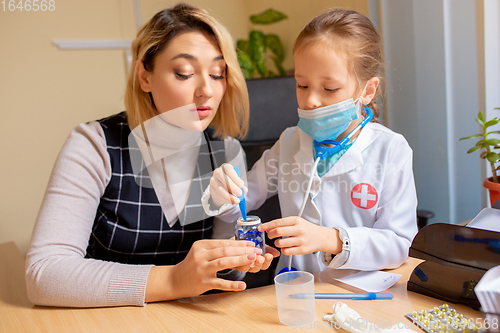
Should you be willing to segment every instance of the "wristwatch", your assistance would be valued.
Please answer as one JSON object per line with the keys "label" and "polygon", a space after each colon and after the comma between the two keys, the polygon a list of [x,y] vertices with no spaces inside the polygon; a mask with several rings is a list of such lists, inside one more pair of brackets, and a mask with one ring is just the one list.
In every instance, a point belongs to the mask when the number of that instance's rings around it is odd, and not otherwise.
{"label": "wristwatch", "polygon": [[343,265],[348,260],[350,252],[350,240],[348,235],[345,229],[337,227],[332,228],[339,231],[339,237],[343,244],[342,247],[342,251],[336,255],[329,253],[323,252],[322,260],[324,265],[330,268],[337,268]]}

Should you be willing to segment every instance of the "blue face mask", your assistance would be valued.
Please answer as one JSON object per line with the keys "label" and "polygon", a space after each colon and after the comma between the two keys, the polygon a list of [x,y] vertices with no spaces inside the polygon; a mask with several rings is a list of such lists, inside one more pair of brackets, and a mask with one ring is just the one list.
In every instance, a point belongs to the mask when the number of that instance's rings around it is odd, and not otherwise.
{"label": "blue face mask", "polygon": [[351,122],[359,117],[359,108],[352,98],[345,101],[312,110],[308,110],[298,109],[299,118],[298,127],[318,142],[321,142],[327,140],[334,140],[342,133],[347,130]]}

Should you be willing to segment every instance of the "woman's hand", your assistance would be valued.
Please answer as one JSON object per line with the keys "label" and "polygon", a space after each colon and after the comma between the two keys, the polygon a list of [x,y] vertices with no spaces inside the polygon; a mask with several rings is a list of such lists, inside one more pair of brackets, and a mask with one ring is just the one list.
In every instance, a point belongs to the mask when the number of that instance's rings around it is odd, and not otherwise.
{"label": "woman's hand", "polygon": [[221,240],[199,240],[194,243],[185,259],[175,266],[154,266],[151,270],[148,278],[146,290],[146,302],[150,302],[175,299],[200,295],[204,292],[212,289],[216,289],[228,291],[240,291],[246,289],[246,284],[241,281],[229,281],[217,277],[217,272],[227,269],[233,269],[237,267],[250,266],[256,261],[257,256],[261,254],[262,250],[255,247],[253,242],[249,241]]}
{"label": "woman's hand", "polygon": [[294,255],[307,254],[319,251],[335,254],[341,253],[342,243],[338,235],[338,230],[330,228],[319,226],[297,216],[283,218],[274,220],[263,224],[258,227],[258,231],[265,231],[270,239],[280,238],[273,243],[286,255]]}
{"label": "woman's hand", "polygon": [[264,256],[260,255],[256,258],[255,262],[250,265],[243,266],[234,268],[241,272],[247,272],[254,273],[258,272],[262,270],[267,270],[272,262],[272,260],[280,255],[280,252],[274,248],[270,246],[266,245],[266,252]]}
{"label": "woman's hand", "polygon": [[213,203],[218,207],[222,206],[224,203],[235,204],[239,203],[238,197],[242,195],[241,188],[243,188],[246,195],[248,190],[244,185],[244,183],[238,176],[232,165],[225,162],[221,167],[215,169],[210,181],[210,191]]}

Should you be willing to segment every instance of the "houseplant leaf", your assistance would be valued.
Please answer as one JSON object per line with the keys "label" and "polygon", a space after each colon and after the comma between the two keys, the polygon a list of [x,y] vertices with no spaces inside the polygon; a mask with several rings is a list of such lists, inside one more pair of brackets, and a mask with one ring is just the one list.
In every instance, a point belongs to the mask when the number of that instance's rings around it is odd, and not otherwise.
{"label": "houseplant leaf", "polygon": [[269,35],[265,35],[265,41],[266,47],[270,49],[275,55],[275,57],[272,57],[274,63],[279,72],[279,75],[284,76],[286,75],[286,72],[282,65],[282,63],[284,59],[284,48],[282,43],[280,39],[277,35],[273,34],[267,34]]}
{"label": "houseplant leaf", "polygon": [[252,30],[250,33],[249,41],[248,54],[254,63],[258,71],[261,76],[266,76],[266,66],[265,49],[266,51],[265,42],[265,38],[264,34],[260,31]]}
{"label": "houseplant leaf", "polygon": [[497,118],[496,116],[495,118],[485,123],[485,127],[484,125],[485,128],[498,124],[499,120],[498,116]]}
{"label": "houseplant leaf", "polygon": [[479,111],[478,113],[478,117],[483,123],[485,122],[484,115],[482,111]]}
{"label": "houseplant leaf", "polygon": [[459,141],[468,139],[475,138],[483,136],[482,134],[476,134],[472,135],[460,138]]}
{"label": "houseplant leaf", "polygon": [[500,140],[498,139],[487,139],[489,140],[485,140],[485,143],[492,146],[498,146],[500,144]]}
{"label": "houseplant leaf", "polygon": [[242,50],[240,51],[247,53],[248,55],[249,41],[240,39],[240,40],[237,41],[237,49]]}
{"label": "houseplant leaf", "polygon": [[[252,72],[252,77],[255,73],[256,68],[260,77],[277,76],[286,76],[286,72],[283,67],[282,63],[285,57],[284,48],[280,39],[277,35],[273,34],[265,35],[260,31],[255,30],[251,30],[249,36],[248,40],[238,40],[236,44],[236,48],[245,53],[250,57],[254,69]],[[253,24],[269,24],[278,22],[289,17],[282,13],[271,8],[259,14],[250,16],[250,19]],[[271,72],[266,68],[267,58],[272,53],[275,57],[271,56],[279,73]],[[249,78],[250,72],[250,67],[248,64],[247,67],[242,69],[246,77]],[[245,64],[247,62],[241,54],[239,58],[240,63]],[[267,53],[268,47],[271,52]]]}
{"label": "houseplant leaf", "polygon": [[286,72],[283,66],[282,65],[282,61],[279,60],[275,57],[272,58],[281,76],[285,76],[286,74]]}
{"label": "houseplant leaf", "polygon": [[500,162],[500,155],[496,153],[492,152],[491,152],[487,154],[487,158],[489,162],[493,164],[498,162],[499,160]]}
{"label": "houseplant leaf", "polygon": [[254,71],[254,67],[251,59],[249,55],[241,50],[237,49],[236,52],[237,52],[238,60],[239,64],[246,79],[248,79],[252,78],[252,74]]}
{"label": "houseplant leaf", "polygon": [[250,16],[250,19],[252,23],[257,24],[269,24],[281,21],[282,20],[287,18],[288,17],[284,14],[278,11],[274,10],[270,8],[270,9],[267,10],[259,14]]}
{"label": "houseplant leaf", "polygon": [[265,36],[265,44],[276,56],[279,62],[284,60],[284,48],[282,43],[280,39],[277,35],[273,34],[268,34],[266,35]]}
{"label": "houseplant leaf", "polygon": [[483,147],[480,146],[474,146],[474,147],[468,150],[467,153],[471,153],[478,150],[479,149]]}
{"label": "houseplant leaf", "polygon": [[[487,159],[490,165],[492,172],[492,177],[488,179],[494,183],[499,183],[499,178],[496,171],[500,170],[500,166],[495,166],[495,164],[500,162],[500,154],[491,151],[494,149],[500,149],[500,139],[494,138],[488,138],[489,135],[500,134],[500,131],[496,130],[485,132],[488,127],[496,125],[500,123],[500,118],[496,117],[490,120],[485,120],[483,111],[479,111],[477,118],[473,119],[483,128],[483,133],[471,135],[460,138],[460,140],[463,140],[475,138],[481,138],[467,153],[471,153],[478,150],[483,149],[480,153],[480,157],[483,159]],[[489,189],[491,195],[492,191],[498,193],[490,196],[490,200],[493,201],[493,199],[498,200],[494,197],[500,195],[500,192],[489,186],[483,185]],[[500,110],[498,107],[494,109]],[[487,184],[486,180],[483,184]]]}

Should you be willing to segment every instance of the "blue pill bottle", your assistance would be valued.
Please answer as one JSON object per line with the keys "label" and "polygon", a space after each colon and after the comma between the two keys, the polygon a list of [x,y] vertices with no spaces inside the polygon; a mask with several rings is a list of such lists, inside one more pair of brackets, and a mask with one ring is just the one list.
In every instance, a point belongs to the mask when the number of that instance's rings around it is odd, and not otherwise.
{"label": "blue pill bottle", "polygon": [[236,224],[235,229],[235,236],[236,240],[244,240],[253,241],[256,247],[262,249],[262,255],[266,254],[265,253],[265,232],[262,232],[257,229],[261,222],[260,218],[257,216],[253,216],[249,215],[251,216],[247,216],[247,221],[244,220],[243,217],[239,217]]}

